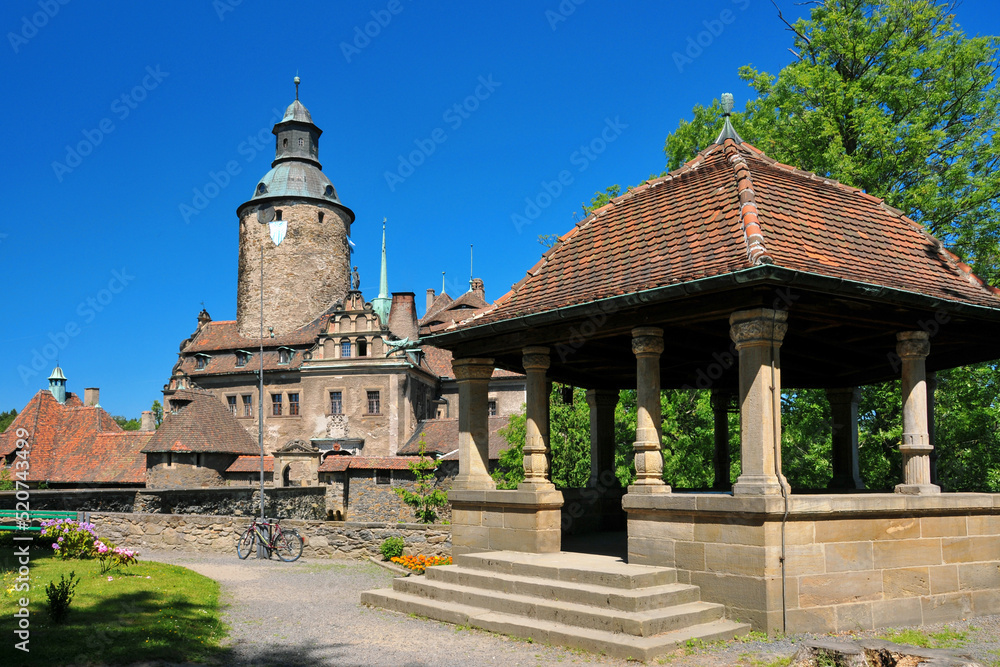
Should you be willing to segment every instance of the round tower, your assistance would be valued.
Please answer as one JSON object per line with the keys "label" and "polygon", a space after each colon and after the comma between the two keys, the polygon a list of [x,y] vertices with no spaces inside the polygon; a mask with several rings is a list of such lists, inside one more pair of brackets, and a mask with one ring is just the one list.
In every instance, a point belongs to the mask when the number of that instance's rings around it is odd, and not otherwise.
{"label": "round tower", "polygon": [[[238,207],[239,229],[239,259],[237,301],[237,323],[240,336],[256,339],[260,333],[261,301],[261,254],[263,248],[263,315],[265,331],[271,326],[275,335],[288,333],[316,319],[338,301],[344,300],[350,286],[350,254],[348,238],[355,214],[338,199],[335,188],[323,172],[318,157],[318,142],[322,131],[313,123],[310,113],[298,100],[298,80],[296,76],[296,98],[273,129],[276,140],[276,156],[270,171],[260,179],[250,200]],[[270,221],[284,221],[288,230],[279,245],[272,241]]]}

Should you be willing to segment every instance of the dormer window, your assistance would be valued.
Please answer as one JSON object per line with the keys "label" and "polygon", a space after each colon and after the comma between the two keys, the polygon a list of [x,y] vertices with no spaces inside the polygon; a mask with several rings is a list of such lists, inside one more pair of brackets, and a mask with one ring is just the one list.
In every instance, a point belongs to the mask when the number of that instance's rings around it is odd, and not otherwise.
{"label": "dormer window", "polygon": [[246,366],[250,358],[251,354],[246,351],[240,350],[235,353],[236,363],[236,367],[242,367]]}
{"label": "dormer window", "polygon": [[335,197],[335,191],[333,186],[329,184],[327,184],[324,191],[326,197]]}
{"label": "dormer window", "polygon": [[209,359],[209,355],[203,354],[195,354],[196,366],[196,370],[202,370],[206,368]]}
{"label": "dormer window", "polygon": [[288,364],[294,354],[294,350],[287,348],[278,348],[278,364]]}
{"label": "dormer window", "polygon": [[259,183],[257,187],[257,193],[258,195],[262,195],[267,193],[267,188],[266,184],[262,183]]}

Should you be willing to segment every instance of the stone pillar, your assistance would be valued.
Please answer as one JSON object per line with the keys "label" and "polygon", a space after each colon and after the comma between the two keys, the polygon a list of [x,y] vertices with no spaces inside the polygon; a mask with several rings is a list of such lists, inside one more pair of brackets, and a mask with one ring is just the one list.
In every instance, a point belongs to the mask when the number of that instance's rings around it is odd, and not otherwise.
{"label": "stone pillar", "polygon": [[925,373],[925,360],[930,351],[929,334],[923,331],[898,332],[896,352],[901,361],[902,371],[901,393],[902,399],[903,434],[900,449],[903,458],[904,480],[895,489],[896,493],[915,494],[929,494],[940,493],[940,488],[931,482],[930,455],[933,450],[929,440],[927,411],[928,401]]}
{"label": "stone pillar", "polygon": [[517,488],[527,490],[544,490],[555,489],[549,478],[550,460],[549,437],[549,393],[546,372],[550,365],[549,347],[525,347],[523,351],[522,362],[526,375],[526,433],[523,451],[524,480]]}
{"label": "stone pillar", "polygon": [[[615,467],[615,438],[614,415],[618,400],[618,390],[607,390],[591,389],[586,392],[586,398],[590,411],[591,467],[591,473],[588,486],[595,487],[600,483],[607,486],[606,481],[602,481],[602,476],[609,481],[614,477]],[[605,475],[610,470],[611,476]]]}
{"label": "stone pillar", "polygon": [[739,353],[739,372],[741,423],[741,474],[733,487],[733,495],[776,495],[781,493],[782,484],[787,484],[781,474],[780,443],[781,434],[780,419],[781,395],[779,350],[787,328],[787,311],[759,308],[734,312],[730,318],[730,335]]}
{"label": "stone pillar", "polygon": [[495,483],[488,473],[489,458],[488,395],[488,385],[494,369],[493,359],[479,358],[454,359],[452,366],[459,389],[459,472],[454,481],[452,488],[462,490],[496,489]]}
{"label": "stone pillar", "polygon": [[731,464],[729,446],[729,433],[728,412],[731,396],[729,391],[716,389],[712,390],[711,401],[714,418],[714,442],[715,448],[713,458],[714,476],[713,489],[718,491],[731,490],[730,474]]}
{"label": "stone pillar", "polygon": [[640,327],[632,330],[632,349],[637,358],[637,416],[636,439],[634,446],[636,480],[629,489],[629,493],[669,492],[671,488],[662,481],[663,466],[661,436],[660,371],[659,359],[664,348],[662,328],[653,327]]}
{"label": "stone pillar", "polygon": [[926,372],[927,400],[928,439],[932,449],[930,456],[930,473],[931,483],[935,485],[939,485],[937,470],[938,453],[936,449],[935,422],[936,389],[938,384],[936,372]]}
{"label": "stone pillar", "polygon": [[861,392],[859,388],[837,388],[825,390],[831,407],[832,427],[832,457],[833,477],[826,488],[832,489],[865,489],[860,478],[858,456],[858,408]]}

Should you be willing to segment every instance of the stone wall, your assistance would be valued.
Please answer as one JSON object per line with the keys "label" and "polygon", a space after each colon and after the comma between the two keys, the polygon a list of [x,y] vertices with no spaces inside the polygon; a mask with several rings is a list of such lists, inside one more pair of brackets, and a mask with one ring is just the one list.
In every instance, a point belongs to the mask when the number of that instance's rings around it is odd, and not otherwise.
{"label": "stone wall", "polygon": [[[393,489],[398,488],[415,489],[415,477],[407,470],[392,470],[390,484],[379,484],[374,470],[350,470],[350,476],[348,480],[347,518],[353,521],[415,521],[414,510],[405,504]],[[439,522],[451,521],[451,507],[450,503],[437,510]],[[449,489],[452,478],[447,476],[438,476],[435,487],[444,490]]]}
{"label": "stone wall", "polygon": [[[784,528],[785,560],[781,560],[784,505],[782,498],[669,493],[625,496],[624,505],[628,513],[629,562],[677,567],[679,581],[700,585],[703,600],[725,604],[729,617],[751,622],[755,629],[771,632],[840,632],[898,625],[918,625],[953,621],[1000,612],[1000,495],[980,494],[791,496]],[[782,626],[783,601],[787,616],[787,628]]]}
{"label": "stone wall", "polygon": [[146,483],[151,488],[166,488],[215,487],[225,485],[225,471],[236,459],[236,455],[215,453],[196,454],[192,453],[149,453],[147,457],[147,468]]}
{"label": "stone wall", "polygon": [[[247,516],[255,514],[259,505],[259,489],[252,487],[223,487],[219,488],[173,489],[100,489],[76,490],[31,490],[29,502],[31,509],[100,512],[122,512],[180,514],[201,514]],[[281,489],[265,488],[265,514],[302,519],[324,519],[327,514],[326,487],[297,487]],[[14,509],[16,500],[14,491],[0,492],[0,509]]]}
{"label": "stone wall", "polygon": [[[248,520],[241,517],[168,514],[96,513],[91,516],[99,534],[122,546],[144,549],[226,554],[236,558],[236,539],[248,526]],[[451,526],[439,525],[282,520],[282,527],[296,529],[305,541],[303,558],[354,558],[381,557],[378,546],[388,537],[403,537],[406,543],[404,554],[451,555]]]}

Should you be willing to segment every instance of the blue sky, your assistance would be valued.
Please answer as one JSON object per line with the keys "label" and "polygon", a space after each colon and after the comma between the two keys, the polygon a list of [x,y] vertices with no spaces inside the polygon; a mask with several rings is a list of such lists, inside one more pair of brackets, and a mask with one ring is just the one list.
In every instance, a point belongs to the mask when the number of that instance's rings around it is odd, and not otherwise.
{"label": "blue sky", "polygon": [[[732,91],[740,109],[751,92],[736,76],[744,63],[775,73],[792,58],[790,37],[767,0],[707,0],[702,2],[516,1],[506,3],[389,1],[280,3],[257,0],[193,0],[165,3],[126,3],[77,0],[6,0],[0,9],[5,169],[0,189],[9,211],[0,224],[0,262],[8,286],[0,341],[6,353],[0,368],[0,409],[21,408],[46,382],[57,356],[73,391],[100,386],[102,405],[114,414],[136,416],[161,395],[181,341],[193,331],[202,302],[215,320],[235,318],[238,226],[235,212],[271,165],[275,116],[294,99],[293,75],[302,77],[300,97],[321,129],[320,159],[344,203],[358,215],[352,232],[364,295],[376,296],[382,218],[387,217],[390,291],[415,291],[421,313],[426,288],[441,289],[443,271],[452,296],[468,290],[470,244],[474,246],[476,276],[484,279],[489,300],[499,298],[544,252],[537,235],[566,233],[582,203],[610,184],[632,185],[664,169],[663,140],[695,106]],[[1000,11],[991,0],[966,0],[955,14],[967,34],[997,34]],[[778,0],[787,18],[804,14],[809,8]]]}

